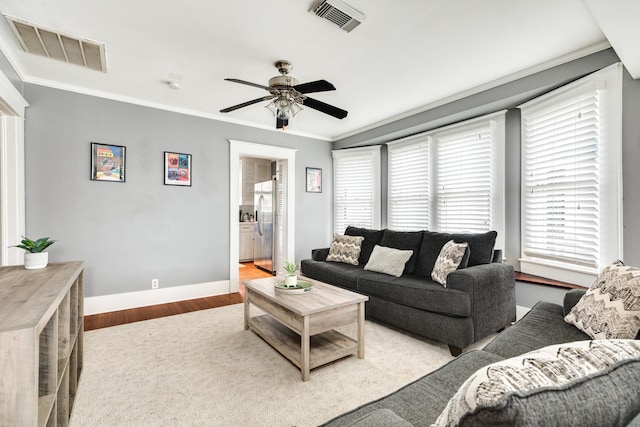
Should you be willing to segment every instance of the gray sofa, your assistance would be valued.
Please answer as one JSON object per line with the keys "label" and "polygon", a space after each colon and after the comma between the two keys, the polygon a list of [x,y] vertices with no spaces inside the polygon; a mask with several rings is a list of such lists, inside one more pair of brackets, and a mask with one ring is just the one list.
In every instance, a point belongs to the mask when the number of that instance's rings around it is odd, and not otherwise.
{"label": "gray sofa", "polygon": [[[431,426],[445,408],[450,399],[467,379],[477,370],[487,365],[551,345],[591,339],[574,326],[565,322],[563,318],[583,294],[583,290],[572,290],[565,295],[564,306],[540,301],[520,320],[502,332],[481,350],[475,350],[464,353],[437,370],[387,396],[342,415],[324,424],[327,427]],[[513,420],[499,425],[580,426],[594,425],[603,426],[640,426],[640,393],[637,388],[640,378],[640,360],[635,359],[632,365],[626,365],[627,370],[615,370],[591,383],[577,383],[557,394],[555,404],[533,405],[512,411]],[[463,425],[498,425],[472,416]],[[523,401],[545,394],[543,389],[539,393],[523,397]],[[589,384],[590,389],[585,391],[585,384]]]}
{"label": "gray sofa", "polygon": [[[326,261],[330,248],[312,250],[312,258],[301,261],[301,273],[305,276],[361,293],[370,297],[365,307],[366,316],[429,339],[448,344],[453,355],[459,355],[463,348],[502,329],[515,320],[515,274],[512,266],[501,263],[501,250],[494,250],[496,232],[473,234],[450,234],[427,231],[405,232],[389,230],[373,230],[349,226],[344,235],[364,237],[357,265]],[[398,277],[370,271],[364,269],[375,245],[414,251],[406,265],[402,276]],[[468,243],[469,249],[459,268],[448,275],[446,288],[431,279],[431,272],[442,247],[449,240]]]}

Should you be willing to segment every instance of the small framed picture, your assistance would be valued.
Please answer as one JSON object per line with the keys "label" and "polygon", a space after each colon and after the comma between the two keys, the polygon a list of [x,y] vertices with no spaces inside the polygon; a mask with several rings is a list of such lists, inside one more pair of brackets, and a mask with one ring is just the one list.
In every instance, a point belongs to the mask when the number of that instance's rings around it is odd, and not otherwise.
{"label": "small framed picture", "polygon": [[125,157],[126,147],[122,146],[107,144],[91,143],[91,174],[90,179],[100,181],[125,182]]}
{"label": "small framed picture", "polygon": [[164,152],[164,185],[187,186],[191,186],[192,155],[188,154],[169,152]]}
{"label": "small framed picture", "polygon": [[322,191],[322,169],[318,168],[308,167],[306,169],[306,192],[321,193]]}

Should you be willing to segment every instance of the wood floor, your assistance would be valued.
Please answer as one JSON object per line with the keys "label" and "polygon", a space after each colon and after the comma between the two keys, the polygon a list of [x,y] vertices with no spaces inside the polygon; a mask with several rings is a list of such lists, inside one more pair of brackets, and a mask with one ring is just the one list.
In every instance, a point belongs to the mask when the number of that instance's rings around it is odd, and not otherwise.
{"label": "wood floor", "polygon": [[[238,293],[194,299],[183,301],[124,310],[85,316],[84,321],[84,330],[86,331],[145,320],[190,312],[200,310],[224,306],[243,302],[244,288],[240,283],[240,288]],[[269,273],[260,270],[253,265],[254,264],[250,262],[241,264],[245,266],[239,269],[239,275],[240,281],[248,280],[265,277],[272,277]]]}

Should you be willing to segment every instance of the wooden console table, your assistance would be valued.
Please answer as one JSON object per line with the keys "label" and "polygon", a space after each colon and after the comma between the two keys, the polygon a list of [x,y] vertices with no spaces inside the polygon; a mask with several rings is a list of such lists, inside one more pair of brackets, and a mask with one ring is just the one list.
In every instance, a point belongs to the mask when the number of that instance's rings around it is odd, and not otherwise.
{"label": "wooden console table", "polygon": [[0,426],[67,426],[82,369],[83,351],[83,262],[51,263],[45,269],[27,270],[22,266],[0,267]]}

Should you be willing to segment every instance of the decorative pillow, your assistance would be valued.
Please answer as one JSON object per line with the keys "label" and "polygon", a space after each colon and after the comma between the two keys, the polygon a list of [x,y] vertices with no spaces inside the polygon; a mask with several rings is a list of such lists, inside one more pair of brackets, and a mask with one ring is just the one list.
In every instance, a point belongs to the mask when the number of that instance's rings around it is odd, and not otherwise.
{"label": "decorative pillow", "polygon": [[604,268],[594,283],[565,317],[566,322],[574,325],[579,329],[595,339],[631,339],[636,337],[640,329],[640,268],[625,266],[620,260]]}
{"label": "decorative pillow", "polygon": [[362,241],[365,239],[361,236],[346,236],[338,234],[334,234],[334,237],[330,247],[328,256],[326,257],[326,261],[338,262],[347,264],[358,265],[358,261],[361,250]]}
{"label": "decorative pillow", "polygon": [[382,273],[398,277],[402,275],[405,268],[405,265],[412,255],[414,251],[410,250],[402,250],[376,245],[373,250],[368,262],[363,269],[366,270]]}
{"label": "decorative pillow", "polygon": [[446,279],[449,273],[456,270],[462,261],[466,252],[468,247],[468,243],[455,243],[452,239],[443,246],[435,263],[434,268],[431,274],[432,279],[437,282],[446,287]]}
{"label": "decorative pillow", "polygon": [[486,366],[478,370],[463,383],[436,421],[435,426],[483,425],[558,425],[559,421],[568,426],[601,425],[626,425],[640,409],[637,387],[640,376],[640,342],[636,340],[588,340],[550,346]]}

